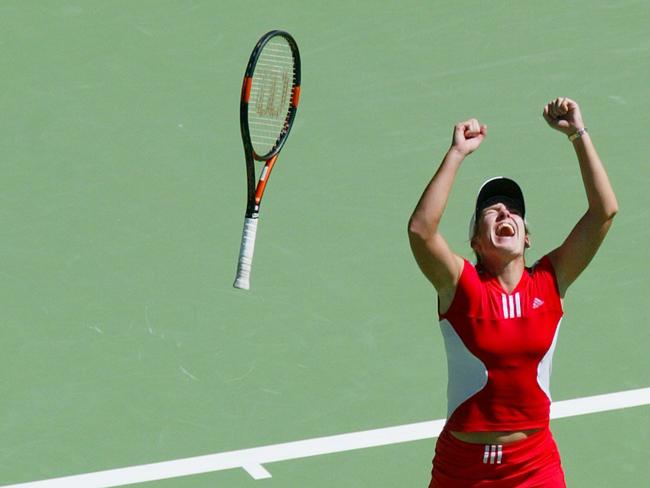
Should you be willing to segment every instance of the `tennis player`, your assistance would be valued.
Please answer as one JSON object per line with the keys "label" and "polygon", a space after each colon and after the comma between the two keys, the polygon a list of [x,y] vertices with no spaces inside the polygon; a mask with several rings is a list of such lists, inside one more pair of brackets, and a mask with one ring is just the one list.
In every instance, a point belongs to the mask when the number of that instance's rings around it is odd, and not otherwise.
{"label": "tennis player", "polygon": [[459,123],[454,128],[452,144],[433,178],[425,190],[409,221],[409,237],[412,251],[421,270],[437,291],[439,320],[445,344],[448,364],[448,411],[447,422],[436,444],[430,487],[553,488],[566,486],[558,450],[549,428],[550,399],[549,384],[552,357],[563,313],[562,300],[568,288],[592,260],[607,233],[618,210],[617,201],[605,170],[585,126],[578,103],[567,98],[557,98],[544,107],[543,116],[549,126],[567,135],[576,153],[587,199],[588,208],[561,245],[544,256],[530,268],[525,265],[525,252],[530,244],[523,193],[515,181],[501,177],[490,179],[480,188],[470,226],[470,242],[478,263],[472,264],[452,251],[439,231],[439,224],[457,173],[464,159],[481,145],[487,136],[487,128],[474,119]]}

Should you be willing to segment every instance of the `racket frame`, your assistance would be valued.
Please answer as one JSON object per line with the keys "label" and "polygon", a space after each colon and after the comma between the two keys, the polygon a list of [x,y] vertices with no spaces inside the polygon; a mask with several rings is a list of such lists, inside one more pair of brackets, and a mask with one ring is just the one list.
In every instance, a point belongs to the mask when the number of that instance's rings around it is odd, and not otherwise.
{"label": "racket frame", "polygon": [[[240,127],[246,159],[247,177],[247,186],[248,190],[246,216],[253,217],[259,214],[259,207],[270,175],[278,155],[287,139],[294,121],[300,96],[301,68],[299,51],[296,42],[289,33],[279,30],[273,30],[261,37],[253,50],[246,68],[242,86],[240,109]],[[251,140],[248,119],[248,108],[254,71],[261,52],[268,43],[277,36],[283,37],[288,43],[292,52],[294,62],[293,83],[290,103],[284,126],[279,138],[269,152],[260,155],[255,152]],[[264,161],[265,165],[260,175],[259,182],[256,188],[255,179],[255,161]]]}

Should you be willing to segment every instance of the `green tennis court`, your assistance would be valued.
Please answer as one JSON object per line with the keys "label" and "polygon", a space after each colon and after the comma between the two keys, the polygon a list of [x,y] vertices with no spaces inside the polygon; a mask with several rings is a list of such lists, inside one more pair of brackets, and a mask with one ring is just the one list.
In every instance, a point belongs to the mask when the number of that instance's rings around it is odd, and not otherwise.
{"label": "green tennis court", "polygon": [[[547,127],[541,115],[544,103],[559,95],[579,100],[590,131],[616,190],[621,210],[598,256],[570,291],[554,361],[553,396],[559,402],[633,390],[646,397],[650,385],[649,210],[650,4],[642,1],[448,2],[418,0],[306,2],[295,1],[121,0],[3,0],[0,4],[1,257],[0,262],[0,486],[39,487],[139,486],[156,488],[243,487],[422,487],[428,484],[434,437],[398,442],[389,431],[385,444],[362,448],[359,436],[345,437],[351,448],[327,453],[324,438],[433,421],[445,417],[446,362],[435,310],[436,297],[411,257],[406,234],[407,219],[448,146],[454,123],[474,115],[489,126],[488,140],[462,167],[442,225],[451,246],[471,257],[466,229],[477,188],[489,176],[506,175],[519,181],[526,195],[533,245],[527,258],[531,263],[561,242],[586,206],[576,159],[567,140]],[[245,170],[238,114],[241,79],[251,49],[262,34],[276,27],[290,32],[299,43],[302,59],[302,98],[294,126],[276,167],[261,209],[250,292],[232,289],[245,207]],[[650,405],[642,400],[639,405],[557,418],[552,423],[570,487],[650,486]],[[293,457],[271,462],[209,460],[190,475],[188,459],[266,446],[270,455],[295,449]],[[103,473],[96,484],[76,475]],[[321,447],[307,454],[301,439]]]}

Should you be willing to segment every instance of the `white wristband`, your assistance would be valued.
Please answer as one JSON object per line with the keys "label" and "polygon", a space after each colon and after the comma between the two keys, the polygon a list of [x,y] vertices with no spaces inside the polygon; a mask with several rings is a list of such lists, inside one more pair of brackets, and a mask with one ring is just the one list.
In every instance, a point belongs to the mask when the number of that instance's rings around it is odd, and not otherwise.
{"label": "white wristband", "polygon": [[586,132],[587,134],[587,129],[585,128],[581,128],[574,133],[568,136],[569,141],[573,142],[575,140],[582,137]]}

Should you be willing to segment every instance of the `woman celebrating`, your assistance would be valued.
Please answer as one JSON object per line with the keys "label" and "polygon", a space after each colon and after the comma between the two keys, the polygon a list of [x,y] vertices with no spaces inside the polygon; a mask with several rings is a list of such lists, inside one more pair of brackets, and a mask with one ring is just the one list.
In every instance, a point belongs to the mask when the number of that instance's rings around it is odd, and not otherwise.
{"label": "woman celebrating", "polygon": [[452,251],[438,229],[454,180],[463,160],[480,146],[487,134],[487,128],[475,119],[456,124],[452,144],[436,173],[424,192],[409,221],[410,245],[420,269],[437,291],[439,317],[448,359],[448,419],[436,445],[430,488],[507,487],[566,487],[558,451],[549,428],[550,400],[549,383],[552,357],[562,316],[562,300],[568,288],[591,261],[608,231],[618,208],[616,198],[604,168],[585,127],[578,103],[567,98],[558,98],[544,106],[543,116],[551,127],[567,135],[576,152],[589,207],[561,245],[530,267],[526,267],[524,253],[530,242],[525,217],[525,203],[521,189],[513,180],[500,177],[489,180],[480,188],[470,226],[470,240],[477,262],[475,266]]}

